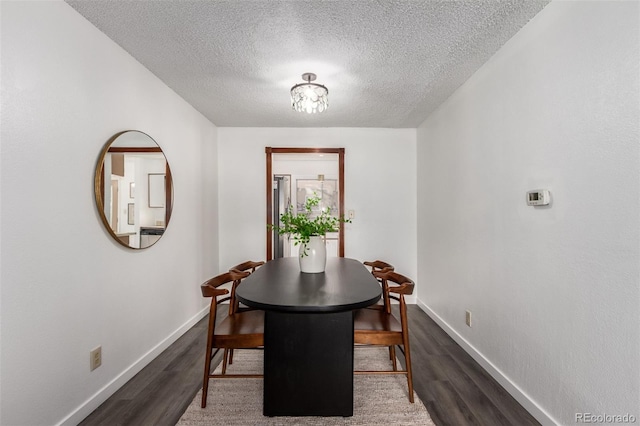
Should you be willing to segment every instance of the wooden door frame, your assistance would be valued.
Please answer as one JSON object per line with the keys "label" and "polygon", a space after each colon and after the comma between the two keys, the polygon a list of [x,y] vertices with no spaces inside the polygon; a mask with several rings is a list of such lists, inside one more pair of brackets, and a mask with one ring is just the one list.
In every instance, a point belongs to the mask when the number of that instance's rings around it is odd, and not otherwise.
{"label": "wooden door frame", "polygon": [[[266,220],[267,224],[266,237],[266,261],[273,259],[273,233],[268,226],[273,224],[273,184],[272,161],[272,154],[311,154],[315,153],[328,154],[338,154],[339,168],[338,191],[339,189],[339,216],[344,218],[344,160],[345,148],[283,148],[265,147],[266,159]],[[339,222],[339,238],[338,257],[344,257],[344,222]]]}

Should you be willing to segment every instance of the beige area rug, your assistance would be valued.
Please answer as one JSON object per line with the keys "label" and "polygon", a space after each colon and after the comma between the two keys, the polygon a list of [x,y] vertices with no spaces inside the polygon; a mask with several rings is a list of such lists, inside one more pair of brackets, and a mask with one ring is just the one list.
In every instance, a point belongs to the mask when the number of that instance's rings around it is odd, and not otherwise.
{"label": "beige area rug", "polygon": [[[181,426],[218,425],[390,425],[434,425],[424,405],[414,392],[415,403],[410,404],[407,394],[408,390],[405,376],[397,375],[361,376],[354,376],[354,415],[350,417],[268,417],[262,416],[263,395],[263,379],[210,379],[207,407],[203,410],[200,406],[201,398],[201,389],[197,394],[177,424]],[[356,348],[354,359],[356,369],[366,370],[383,369],[392,370],[387,348]],[[259,350],[236,350],[234,354],[234,363],[227,368],[227,373],[262,373],[263,352]],[[219,365],[215,372],[221,371]]]}

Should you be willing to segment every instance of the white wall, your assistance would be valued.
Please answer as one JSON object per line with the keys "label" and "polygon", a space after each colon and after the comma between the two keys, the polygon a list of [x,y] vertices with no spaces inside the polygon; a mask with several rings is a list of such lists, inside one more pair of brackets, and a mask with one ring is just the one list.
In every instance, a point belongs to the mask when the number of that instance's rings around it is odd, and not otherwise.
{"label": "white wall", "polygon": [[[1,2],[2,55],[1,212],[1,406],[0,423],[4,425],[49,425],[64,421],[70,425],[78,422],[201,316],[206,301],[201,297],[199,285],[205,277],[218,272],[217,227],[217,168],[216,127],[65,3],[57,2]],[[118,131],[135,128],[151,135],[164,150],[174,176],[174,210],[167,232],[157,244],[147,250],[135,251],[119,246],[102,226],[93,198],[94,168],[103,144]],[[89,372],[89,350],[102,344],[104,362],[99,369]]]}
{"label": "white wall", "polygon": [[220,265],[223,270],[245,260],[263,260],[266,255],[266,161],[265,147],[345,147],[345,211],[355,210],[354,223],[345,224],[345,256],[363,261],[382,259],[394,264],[396,270],[416,280],[416,188],[415,129],[304,128],[218,128],[220,208]]}
{"label": "white wall", "polygon": [[[552,2],[514,37],[418,128],[418,225],[419,303],[486,366],[544,423],[574,424],[578,412],[615,415],[629,413],[640,419],[639,266],[639,62],[639,8],[637,2]],[[536,208],[525,206],[525,191],[540,188],[550,189],[553,201],[550,207]],[[472,310],[473,328],[465,327],[465,309]]]}

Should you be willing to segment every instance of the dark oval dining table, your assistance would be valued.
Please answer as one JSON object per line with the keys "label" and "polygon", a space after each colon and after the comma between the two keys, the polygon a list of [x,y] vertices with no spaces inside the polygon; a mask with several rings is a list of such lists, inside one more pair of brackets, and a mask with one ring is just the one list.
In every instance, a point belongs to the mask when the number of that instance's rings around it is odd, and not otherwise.
{"label": "dark oval dining table", "polygon": [[248,306],[265,311],[264,373],[263,414],[267,416],[353,416],[353,311],[376,303],[381,298],[381,286],[361,262],[346,258],[328,258],[324,273],[301,273],[297,256],[270,260],[244,280],[236,292],[238,300]]}

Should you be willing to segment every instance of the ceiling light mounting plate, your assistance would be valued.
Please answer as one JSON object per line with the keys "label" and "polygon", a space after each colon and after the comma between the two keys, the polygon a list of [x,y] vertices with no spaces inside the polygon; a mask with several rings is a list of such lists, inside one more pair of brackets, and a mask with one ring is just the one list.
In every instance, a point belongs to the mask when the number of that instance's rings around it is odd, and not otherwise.
{"label": "ceiling light mounting plate", "polygon": [[303,73],[302,75],[302,79],[308,82],[315,81],[317,77],[316,74],[312,73]]}

